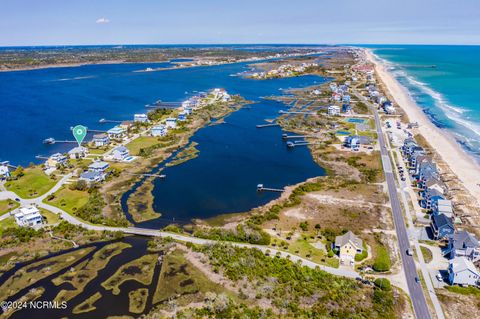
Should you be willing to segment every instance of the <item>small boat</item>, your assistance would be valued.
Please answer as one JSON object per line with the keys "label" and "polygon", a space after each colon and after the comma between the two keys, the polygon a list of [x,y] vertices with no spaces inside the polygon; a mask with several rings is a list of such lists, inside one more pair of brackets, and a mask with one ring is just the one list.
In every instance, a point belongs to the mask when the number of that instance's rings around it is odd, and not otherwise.
{"label": "small boat", "polygon": [[99,123],[104,123],[107,121],[105,120],[107,119],[103,118],[99,120]]}
{"label": "small boat", "polygon": [[55,139],[51,137],[49,138],[48,138],[44,140],[43,141],[44,144],[55,144]]}

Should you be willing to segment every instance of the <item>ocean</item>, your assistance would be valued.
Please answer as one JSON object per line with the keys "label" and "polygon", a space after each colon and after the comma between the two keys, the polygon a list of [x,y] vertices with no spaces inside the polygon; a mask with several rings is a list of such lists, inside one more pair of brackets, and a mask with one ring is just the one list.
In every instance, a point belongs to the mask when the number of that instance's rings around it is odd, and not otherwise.
{"label": "ocean", "polygon": [[374,54],[384,61],[388,68],[400,83],[406,87],[410,94],[419,106],[429,117],[435,125],[450,132],[463,147],[480,162],[480,105],[478,93],[480,92],[480,46],[415,45],[376,45],[364,47],[372,49]]}

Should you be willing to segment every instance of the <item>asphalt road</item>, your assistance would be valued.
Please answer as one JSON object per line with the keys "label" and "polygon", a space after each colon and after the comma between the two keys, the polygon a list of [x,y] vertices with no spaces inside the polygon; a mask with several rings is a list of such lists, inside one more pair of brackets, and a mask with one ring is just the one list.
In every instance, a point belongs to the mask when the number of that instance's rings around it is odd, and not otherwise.
{"label": "asphalt road", "polygon": [[418,276],[413,256],[409,256],[406,252],[410,247],[406,226],[397,192],[391,161],[388,154],[380,120],[378,113],[375,107],[362,96],[359,94],[355,94],[359,98],[371,108],[375,116],[375,120],[383,167],[388,187],[389,195],[400,252],[405,275],[410,296],[416,317],[420,319],[427,319],[431,318],[423,291],[421,283],[417,283],[414,278]]}

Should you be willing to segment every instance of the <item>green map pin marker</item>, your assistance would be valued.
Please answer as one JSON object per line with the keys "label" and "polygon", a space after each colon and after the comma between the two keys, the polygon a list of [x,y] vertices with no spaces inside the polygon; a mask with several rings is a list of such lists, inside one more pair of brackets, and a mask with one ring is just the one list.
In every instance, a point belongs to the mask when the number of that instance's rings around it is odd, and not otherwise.
{"label": "green map pin marker", "polygon": [[78,125],[74,127],[72,131],[73,133],[73,135],[78,143],[79,146],[81,146],[81,144],[85,137],[87,133],[87,129],[86,127],[81,125]]}

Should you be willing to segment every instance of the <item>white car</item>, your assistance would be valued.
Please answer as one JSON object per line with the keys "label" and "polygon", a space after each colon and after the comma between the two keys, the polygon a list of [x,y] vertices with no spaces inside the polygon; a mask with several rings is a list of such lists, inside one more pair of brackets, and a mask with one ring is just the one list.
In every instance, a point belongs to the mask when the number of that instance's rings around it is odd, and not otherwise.
{"label": "white car", "polygon": [[436,276],[437,280],[442,281],[443,281],[443,277],[441,273],[439,271]]}

